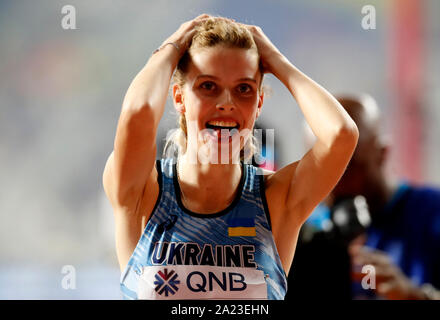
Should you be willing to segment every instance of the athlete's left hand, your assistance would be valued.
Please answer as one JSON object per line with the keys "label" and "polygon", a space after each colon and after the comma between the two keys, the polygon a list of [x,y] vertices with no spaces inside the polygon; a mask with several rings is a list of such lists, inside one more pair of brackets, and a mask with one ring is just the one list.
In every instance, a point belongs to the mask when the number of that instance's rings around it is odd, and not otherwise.
{"label": "athlete's left hand", "polygon": [[262,65],[263,69],[263,73],[272,73],[276,75],[276,62],[275,64],[276,59],[280,59],[282,56],[281,52],[278,49],[270,40],[264,33],[262,29],[258,26],[252,25],[247,25],[243,24],[251,33],[257,46],[259,52]]}
{"label": "athlete's left hand", "polygon": [[[375,271],[376,289],[377,294],[389,300],[405,300],[424,299],[424,296],[422,292],[391,260],[389,256],[384,252],[357,245],[352,245],[349,251],[352,261],[355,270],[360,270],[362,266],[369,265],[373,266]],[[361,282],[366,275],[366,274],[359,271],[351,273],[354,280]]]}

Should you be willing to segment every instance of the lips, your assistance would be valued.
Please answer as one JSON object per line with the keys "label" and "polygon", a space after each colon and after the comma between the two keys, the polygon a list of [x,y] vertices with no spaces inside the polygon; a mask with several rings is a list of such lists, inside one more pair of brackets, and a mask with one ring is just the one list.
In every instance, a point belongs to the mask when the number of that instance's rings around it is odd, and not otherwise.
{"label": "lips", "polygon": [[216,140],[224,138],[230,138],[227,140],[230,140],[233,135],[238,132],[238,130],[240,126],[238,122],[233,119],[214,119],[209,121],[205,123],[205,125],[207,129],[211,129],[209,131],[209,135],[212,139]]}
{"label": "lips", "polygon": [[228,130],[237,129],[239,128],[239,124],[234,120],[211,120],[206,123],[206,128],[210,129],[219,130],[224,129]]}

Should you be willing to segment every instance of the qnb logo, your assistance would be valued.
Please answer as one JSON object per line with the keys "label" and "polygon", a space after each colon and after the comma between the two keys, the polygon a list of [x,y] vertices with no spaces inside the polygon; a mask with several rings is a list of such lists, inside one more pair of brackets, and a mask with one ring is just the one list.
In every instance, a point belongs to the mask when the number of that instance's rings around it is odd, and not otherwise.
{"label": "qnb logo", "polygon": [[164,292],[166,297],[170,294],[174,295],[178,290],[178,289],[177,285],[181,282],[177,279],[179,275],[172,270],[169,273],[167,267],[166,269],[165,267],[164,272],[160,271],[155,275],[156,281],[154,281],[155,286],[156,284],[155,291],[158,292],[161,296]]}

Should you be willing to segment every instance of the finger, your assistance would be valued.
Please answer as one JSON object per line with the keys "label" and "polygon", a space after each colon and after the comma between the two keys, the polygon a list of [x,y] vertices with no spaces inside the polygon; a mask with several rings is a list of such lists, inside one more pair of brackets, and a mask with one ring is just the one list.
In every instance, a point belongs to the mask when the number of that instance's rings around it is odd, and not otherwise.
{"label": "finger", "polygon": [[390,262],[389,258],[385,257],[376,256],[370,255],[366,255],[361,253],[351,257],[351,261],[353,265],[361,266],[368,265],[372,265],[376,267],[377,268],[391,268],[395,266]]}
{"label": "finger", "polygon": [[383,283],[387,283],[395,280],[394,276],[383,275],[379,273],[378,274],[370,272],[366,273],[359,271],[353,271],[350,273],[350,277],[353,282],[359,283],[363,283],[363,281],[366,281],[370,283],[375,283],[376,287]]}
{"label": "finger", "polygon": [[388,255],[387,255],[381,251],[371,249],[367,247],[363,246],[361,248],[354,246],[348,250],[351,255],[354,262],[355,260],[357,264],[365,264],[384,265],[388,265],[392,264],[391,260]]}
{"label": "finger", "polygon": [[387,267],[375,266],[375,271],[376,281],[379,283],[386,282],[396,278],[396,275],[391,268]]}
{"label": "finger", "polygon": [[190,22],[193,27],[196,26],[198,26],[210,19],[214,18],[210,16],[208,16],[206,17],[198,18],[191,21]]}
{"label": "finger", "polygon": [[383,282],[377,285],[376,290],[379,295],[388,296],[396,287],[396,282],[394,281],[386,281],[388,282]]}
{"label": "finger", "polygon": [[383,266],[368,264],[360,265],[353,265],[351,272],[353,279],[358,280],[363,278],[368,275],[370,277],[374,277],[377,282],[389,281],[391,279],[395,279],[399,276],[395,269],[391,265]]}
{"label": "finger", "polygon": [[348,248],[348,249],[350,255],[355,256],[361,253],[359,252],[361,251],[363,246],[358,244],[351,244]]}
{"label": "finger", "polygon": [[211,17],[209,14],[202,14],[198,16],[193,20],[204,19]]}
{"label": "finger", "polygon": [[212,17],[206,14],[202,14],[191,20],[185,22],[186,25],[189,26],[194,26],[200,24],[200,23],[209,19],[212,18]]}
{"label": "finger", "polygon": [[367,252],[366,255],[367,259],[373,263],[380,266],[388,266],[392,265],[391,259],[386,255],[382,253],[372,252]]}

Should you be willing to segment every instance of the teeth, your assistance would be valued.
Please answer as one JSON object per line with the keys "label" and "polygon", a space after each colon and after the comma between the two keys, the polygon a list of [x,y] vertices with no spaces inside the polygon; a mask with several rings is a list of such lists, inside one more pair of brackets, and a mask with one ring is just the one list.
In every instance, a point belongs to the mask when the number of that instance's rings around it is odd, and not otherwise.
{"label": "teeth", "polygon": [[209,121],[208,124],[216,126],[227,127],[236,127],[237,125],[238,124],[234,121]]}

